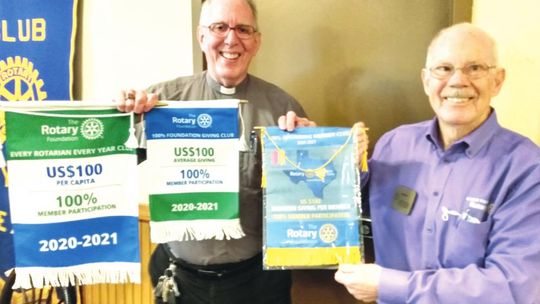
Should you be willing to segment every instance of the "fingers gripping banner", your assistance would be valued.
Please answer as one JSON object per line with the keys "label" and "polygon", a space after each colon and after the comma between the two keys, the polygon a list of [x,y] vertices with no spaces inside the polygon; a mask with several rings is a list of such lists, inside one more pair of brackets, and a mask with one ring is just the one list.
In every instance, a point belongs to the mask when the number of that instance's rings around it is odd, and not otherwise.
{"label": "fingers gripping banner", "polygon": [[239,134],[238,130],[239,100],[214,100],[212,101],[192,101],[172,102],[166,107],[155,108],[146,115],[147,159],[150,174],[149,197],[151,238],[153,242],[160,243],[172,241],[239,238],[244,235],[239,222]]}
{"label": "fingers gripping banner", "polygon": [[6,111],[6,123],[8,143],[6,154],[9,168],[9,193],[14,233],[16,287],[66,286],[76,284],[140,282],[140,264],[138,230],[138,207],[136,191],[136,156],[134,148],[129,145],[129,132],[132,122],[131,115],[111,110],[80,110],[21,112]]}
{"label": "fingers gripping banner", "polygon": [[298,128],[293,132],[286,132],[274,127],[261,128],[263,155],[264,223],[264,268],[312,268],[333,266],[342,263],[358,263],[362,261],[362,247],[359,234],[360,204],[359,174],[356,162],[357,157],[356,138],[353,134],[354,130],[347,128]]}

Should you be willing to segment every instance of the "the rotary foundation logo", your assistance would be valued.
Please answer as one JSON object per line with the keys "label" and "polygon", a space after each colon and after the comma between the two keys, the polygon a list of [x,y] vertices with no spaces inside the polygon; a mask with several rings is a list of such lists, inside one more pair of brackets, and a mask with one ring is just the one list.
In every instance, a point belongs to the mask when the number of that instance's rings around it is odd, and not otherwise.
{"label": "the rotary foundation logo", "polygon": [[213,120],[211,115],[204,113],[202,114],[200,114],[197,118],[197,123],[200,128],[209,128],[212,124]]}
{"label": "the rotary foundation logo", "polygon": [[93,140],[99,138],[103,135],[104,129],[104,125],[99,119],[91,118],[84,121],[81,126],[81,133],[83,137],[89,140]]}

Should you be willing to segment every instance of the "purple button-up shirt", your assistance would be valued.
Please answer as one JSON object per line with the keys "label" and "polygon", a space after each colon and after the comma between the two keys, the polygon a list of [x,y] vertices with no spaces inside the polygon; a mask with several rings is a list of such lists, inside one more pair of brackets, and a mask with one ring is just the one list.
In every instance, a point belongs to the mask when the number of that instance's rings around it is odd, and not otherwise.
{"label": "purple button-up shirt", "polygon": [[[387,133],[378,141],[370,162],[370,204],[375,246],[376,263],[383,267],[379,289],[379,303],[505,303],[540,303],[540,149],[527,138],[500,127],[494,110],[490,117],[476,130],[444,151],[439,138],[437,120],[399,127]],[[415,197],[414,201],[403,199],[403,189],[395,199],[396,189],[401,186],[408,195]],[[411,207],[409,215],[406,208],[394,208],[393,203],[401,194],[401,206]]]}

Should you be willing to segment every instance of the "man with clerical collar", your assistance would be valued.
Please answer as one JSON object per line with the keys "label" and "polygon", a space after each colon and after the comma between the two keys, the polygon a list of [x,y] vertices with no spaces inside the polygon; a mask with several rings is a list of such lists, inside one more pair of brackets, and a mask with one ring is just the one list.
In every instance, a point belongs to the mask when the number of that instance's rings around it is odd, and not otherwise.
{"label": "man with clerical collar", "polygon": [[[252,0],[208,0],[203,3],[197,33],[198,40],[207,62],[208,70],[190,77],[182,77],[152,85],[146,90],[124,90],[117,99],[119,111],[149,112],[159,100],[185,100],[236,99],[247,100],[241,107],[244,127],[248,132],[256,126],[267,126],[278,125],[282,128],[290,131],[299,126],[311,126],[316,125],[305,117],[304,109],[294,98],[278,87],[248,73],[249,64],[260,48],[262,34],[258,31],[256,7]],[[175,278],[181,294],[176,303],[249,303],[287,304],[291,302],[291,275],[289,271],[263,271],[262,266],[262,213],[261,158],[260,151],[240,151],[240,220],[245,236],[239,239],[172,242],[158,245],[151,258],[150,269],[154,286],[169,264],[169,257],[174,258],[177,268]]]}

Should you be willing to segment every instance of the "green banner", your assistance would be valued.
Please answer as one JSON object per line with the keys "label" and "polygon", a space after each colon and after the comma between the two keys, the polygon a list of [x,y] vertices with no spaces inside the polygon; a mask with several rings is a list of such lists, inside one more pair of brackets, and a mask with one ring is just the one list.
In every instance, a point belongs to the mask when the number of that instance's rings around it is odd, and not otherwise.
{"label": "green banner", "polygon": [[237,204],[232,204],[227,202],[234,202],[238,201],[238,192],[206,192],[204,193],[179,193],[155,195],[149,195],[153,203],[150,209],[151,217],[153,221],[184,220],[207,219],[232,219],[237,218],[239,210]]}
{"label": "green banner", "polygon": [[117,145],[118,141],[126,142],[129,136],[129,132],[120,135],[120,139],[116,136],[111,136],[115,132],[107,132],[107,130],[114,130],[126,125],[126,119],[129,123],[130,117],[125,115],[108,117],[118,112],[115,110],[102,110],[98,111],[85,111],[85,115],[76,115],[74,111],[41,112],[36,115],[51,116],[46,120],[36,119],[35,115],[11,112],[6,112],[6,122],[17,121],[18,134],[25,134],[35,139],[31,143],[23,137],[13,137],[9,139],[9,152],[6,158],[10,160],[48,159],[75,158],[116,154],[134,154],[136,150],[128,148],[124,145]]}

